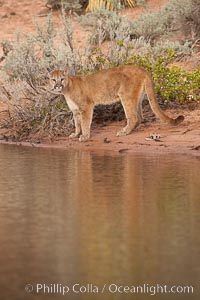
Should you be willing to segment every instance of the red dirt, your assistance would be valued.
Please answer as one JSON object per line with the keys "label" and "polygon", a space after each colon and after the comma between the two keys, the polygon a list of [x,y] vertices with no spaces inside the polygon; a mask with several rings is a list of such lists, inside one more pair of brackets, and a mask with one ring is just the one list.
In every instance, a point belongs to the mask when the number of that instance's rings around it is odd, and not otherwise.
{"label": "red dirt", "polygon": [[168,1],[169,0],[147,0],[146,2],[146,6],[144,7],[137,7],[133,9],[125,9],[122,11],[122,15],[125,16],[126,16],[131,19],[135,19],[136,18],[143,12],[148,11],[152,11],[161,9]]}

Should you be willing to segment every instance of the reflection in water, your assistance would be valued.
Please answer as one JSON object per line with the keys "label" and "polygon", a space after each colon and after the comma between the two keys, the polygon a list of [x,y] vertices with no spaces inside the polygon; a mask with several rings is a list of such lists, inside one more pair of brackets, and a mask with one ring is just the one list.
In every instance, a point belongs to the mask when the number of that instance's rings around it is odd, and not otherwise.
{"label": "reflection in water", "polygon": [[[70,285],[77,283],[84,284],[91,283],[101,287],[105,283],[116,283],[126,285],[148,284],[193,285],[196,289],[196,295],[173,295],[172,297],[160,295],[158,299],[199,299],[198,286],[200,282],[200,191],[199,187],[200,169],[200,161],[196,158],[181,156],[136,155],[116,156],[83,152],[59,151],[32,149],[0,145],[0,286],[1,298],[6,300],[75,298],[74,293],[63,297],[58,295],[28,294],[23,290],[26,283],[60,283]],[[78,294],[77,299],[152,299],[147,295],[139,296],[104,293],[106,294]]]}

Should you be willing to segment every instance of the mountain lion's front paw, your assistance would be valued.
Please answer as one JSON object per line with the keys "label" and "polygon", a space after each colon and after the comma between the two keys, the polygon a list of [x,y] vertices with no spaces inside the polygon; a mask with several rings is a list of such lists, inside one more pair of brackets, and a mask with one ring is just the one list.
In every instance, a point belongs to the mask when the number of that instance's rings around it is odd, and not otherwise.
{"label": "mountain lion's front paw", "polygon": [[68,137],[71,138],[77,138],[81,135],[79,134],[73,133]]}
{"label": "mountain lion's front paw", "polygon": [[88,140],[90,137],[89,135],[81,135],[79,139],[80,142],[84,142]]}

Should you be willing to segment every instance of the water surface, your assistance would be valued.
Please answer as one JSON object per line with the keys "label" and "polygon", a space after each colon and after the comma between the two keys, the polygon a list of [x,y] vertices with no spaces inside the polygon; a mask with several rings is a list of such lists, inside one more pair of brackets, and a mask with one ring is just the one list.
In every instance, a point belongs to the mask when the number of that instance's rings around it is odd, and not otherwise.
{"label": "water surface", "polygon": [[200,159],[182,155],[158,155],[144,154],[125,155],[97,154],[88,152],[35,149],[1,145],[0,152],[0,299],[6,300],[43,299],[143,299],[153,299],[151,295],[113,294],[106,292],[102,294],[86,293],[75,294],[71,292],[64,296],[59,294],[27,293],[24,288],[27,283],[34,286],[38,283],[50,285],[56,283],[72,287],[75,283],[82,285],[92,284],[102,288],[103,284],[134,285],[150,284],[193,285],[195,293],[188,295],[157,295],[155,299],[199,299],[200,295]]}

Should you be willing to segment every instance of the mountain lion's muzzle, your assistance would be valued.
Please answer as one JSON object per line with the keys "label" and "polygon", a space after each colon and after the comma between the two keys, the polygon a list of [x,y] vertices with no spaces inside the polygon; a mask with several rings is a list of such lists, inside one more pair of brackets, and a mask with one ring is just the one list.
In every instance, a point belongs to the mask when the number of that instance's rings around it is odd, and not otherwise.
{"label": "mountain lion's muzzle", "polygon": [[56,91],[57,92],[62,92],[62,91],[64,87],[62,84],[55,84],[52,90]]}

